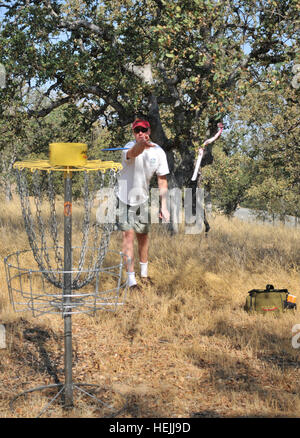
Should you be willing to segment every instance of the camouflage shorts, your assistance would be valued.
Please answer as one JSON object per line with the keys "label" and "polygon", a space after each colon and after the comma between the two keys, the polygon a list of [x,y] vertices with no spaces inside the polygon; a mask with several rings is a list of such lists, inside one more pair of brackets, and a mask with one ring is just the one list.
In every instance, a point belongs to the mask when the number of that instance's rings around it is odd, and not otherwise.
{"label": "camouflage shorts", "polygon": [[117,225],[119,230],[124,231],[128,231],[132,229],[137,233],[148,234],[150,230],[150,219],[148,202],[137,206],[131,206],[123,203],[122,201],[118,200],[118,210],[116,219]]}

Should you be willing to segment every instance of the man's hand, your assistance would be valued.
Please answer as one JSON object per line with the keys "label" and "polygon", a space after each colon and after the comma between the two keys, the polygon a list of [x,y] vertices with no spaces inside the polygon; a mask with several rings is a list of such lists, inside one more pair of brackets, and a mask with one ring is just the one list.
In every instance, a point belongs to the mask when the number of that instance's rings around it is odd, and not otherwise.
{"label": "man's hand", "polygon": [[157,178],[161,202],[161,206],[159,215],[160,219],[164,222],[169,222],[170,220],[170,216],[169,212],[167,208],[167,198],[168,186],[167,179],[166,175],[160,176],[158,174]]}
{"label": "man's hand", "polygon": [[142,147],[144,148],[149,147],[153,147],[154,145],[150,140],[150,139],[149,135],[140,133],[142,134],[137,138],[136,143],[137,145]]}
{"label": "man's hand", "polygon": [[141,154],[147,147],[152,147],[156,146],[150,141],[150,139],[149,135],[142,133],[141,133],[137,136],[135,145],[127,152],[127,158],[134,158]]}
{"label": "man's hand", "polygon": [[168,223],[170,220],[170,214],[167,208],[163,207],[162,207],[159,214],[159,218],[162,219],[163,222]]}

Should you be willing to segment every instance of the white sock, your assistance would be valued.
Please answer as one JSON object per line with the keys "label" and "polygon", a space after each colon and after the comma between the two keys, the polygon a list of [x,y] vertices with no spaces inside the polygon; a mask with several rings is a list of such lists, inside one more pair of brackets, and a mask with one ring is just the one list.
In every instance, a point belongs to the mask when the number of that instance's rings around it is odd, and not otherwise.
{"label": "white sock", "polygon": [[141,262],[140,263],[140,267],[141,277],[148,277],[148,262],[145,263]]}
{"label": "white sock", "polygon": [[128,275],[128,286],[130,287],[137,284],[135,277],[135,272],[129,272],[127,273]]}

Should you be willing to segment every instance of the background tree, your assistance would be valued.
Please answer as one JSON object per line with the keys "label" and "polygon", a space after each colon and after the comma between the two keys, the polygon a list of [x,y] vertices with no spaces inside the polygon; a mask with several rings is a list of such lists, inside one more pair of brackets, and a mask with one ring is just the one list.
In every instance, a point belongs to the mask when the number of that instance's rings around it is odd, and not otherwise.
{"label": "background tree", "polygon": [[288,82],[277,91],[277,79],[272,87],[263,85],[250,91],[245,98],[246,104],[240,108],[239,117],[248,128],[247,145],[244,149],[253,160],[253,168],[251,185],[245,194],[249,205],[259,210],[263,210],[282,219],[287,215],[299,216],[300,202],[300,146],[299,139],[300,129],[299,104],[295,89]]}
{"label": "background tree", "polygon": [[[44,87],[44,94],[49,100],[49,104],[38,109],[27,108],[29,115],[45,116],[63,104],[81,102],[84,114],[90,125],[101,118],[111,132],[111,142],[121,142],[125,133],[123,129],[131,123],[136,116],[145,116],[151,121],[153,140],[158,143],[166,150],[171,171],[169,184],[179,187],[188,185],[192,172],[195,146],[208,135],[208,131],[215,131],[217,122],[232,111],[233,106],[246,92],[251,81],[257,83],[267,80],[266,67],[282,63],[281,71],[274,72],[279,82],[292,75],[291,70],[299,37],[298,30],[299,3],[294,0],[179,0],[171,2],[164,0],[139,1],[135,0],[99,2],[95,0],[58,1],[52,0],[19,0],[1,3],[3,18],[0,37],[1,59],[8,72],[7,87],[1,93],[9,93],[19,80],[31,87]],[[202,166],[212,163],[211,146],[206,148]]]}
{"label": "background tree", "polygon": [[225,153],[222,146],[224,142],[220,142],[220,145],[215,145],[214,158],[214,165],[206,168],[204,172],[203,182],[205,186],[209,188],[211,199],[216,208],[230,218],[234,213],[239,205],[245,201],[247,190],[251,185],[253,168],[252,161],[247,155],[240,152],[236,152],[229,155]]}
{"label": "background tree", "polygon": [[[57,141],[73,142],[75,141],[92,142],[93,130],[87,128],[86,118],[78,110],[78,106],[70,104],[66,104],[54,110],[49,114],[43,118],[29,117],[24,105],[21,106],[17,98],[16,101],[10,101],[3,113],[0,123],[0,184],[4,189],[6,201],[12,200],[12,185],[14,181],[13,165],[16,160],[32,158],[48,158],[49,152],[49,143]],[[24,92],[24,101],[26,107],[30,106],[32,109],[36,105],[40,105],[40,94],[36,90],[34,93]],[[59,193],[62,189],[61,185],[56,187]],[[91,158],[94,152],[96,151],[90,150]],[[80,189],[79,185],[77,188],[78,196]],[[76,196],[76,189],[74,193]]]}
{"label": "background tree", "polygon": [[287,85],[284,92],[276,93],[261,89],[254,98],[256,102],[251,115],[252,120],[260,113],[255,123],[258,135],[254,133],[251,140],[256,159],[256,173],[251,186],[248,191],[248,198],[257,200],[264,208],[269,213],[277,215],[282,218],[287,215],[299,216],[300,204],[300,144],[299,139],[300,129],[299,106],[293,88]]}
{"label": "background tree", "polygon": [[215,166],[211,166],[203,170],[203,182],[211,187],[211,193],[216,206],[227,214],[232,214],[239,203],[254,209],[261,215],[271,215],[283,219],[287,215],[299,216],[300,200],[300,187],[299,183],[300,159],[299,131],[300,127],[299,106],[295,89],[288,82],[277,91],[278,81],[274,79],[273,83],[253,85],[229,117],[228,124],[230,128],[215,148]]}

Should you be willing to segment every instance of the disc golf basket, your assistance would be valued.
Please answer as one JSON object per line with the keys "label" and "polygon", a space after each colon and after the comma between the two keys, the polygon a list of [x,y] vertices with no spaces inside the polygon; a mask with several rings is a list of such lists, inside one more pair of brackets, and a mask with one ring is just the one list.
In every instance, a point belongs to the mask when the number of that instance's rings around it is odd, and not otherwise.
{"label": "disc golf basket", "polygon": [[[118,171],[122,168],[119,163],[94,160],[76,159],[76,148],[84,149],[84,144],[57,143],[50,145],[50,160],[24,161],[15,163],[17,182],[25,227],[31,249],[18,251],[6,257],[4,261],[10,300],[15,311],[20,312],[31,311],[33,316],[48,314],[61,314],[64,321],[64,383],[42,386],[25,391],[13,398],[11,406],[17,398],[28,393],[55,387],[58,391],[38,416],[40,416],[60,395],[66,408],[73,407],[73,389],[78,390],[105,406],[106,404],[84,388],[98,385],[83,383],[73,383],[72,372],[72,314],[93,314],[102,310],[114,311],[124,303],[126,295],[126,280],[121,280],[124,264],[124,255],[120,252],[108,250],[113,223],[99,224],[93,217],[97,192],[104,187],[114,188]],[[72,196],[72,179],[82,190],[82,195],[78,202],[80,207],[77,212],[73,209]],[[81,225],[82,235],[80,245],[72,245],[72,219]],[[71,155],[57,159],[55,155],[51,162],[51,145],[61,151],[71,151],[75,148],[75,160]],[[55,192],[63,188],[63,193],[59,197]],[[111,261],[108,265],[107,258]]]}

